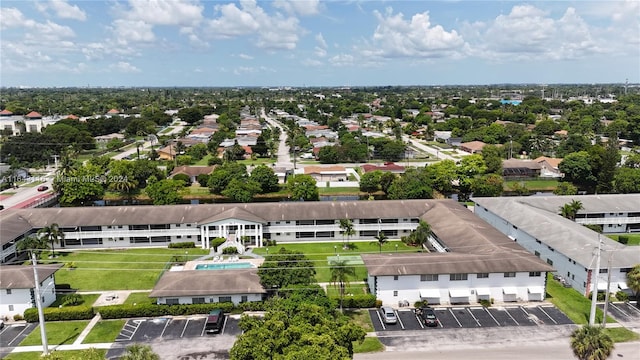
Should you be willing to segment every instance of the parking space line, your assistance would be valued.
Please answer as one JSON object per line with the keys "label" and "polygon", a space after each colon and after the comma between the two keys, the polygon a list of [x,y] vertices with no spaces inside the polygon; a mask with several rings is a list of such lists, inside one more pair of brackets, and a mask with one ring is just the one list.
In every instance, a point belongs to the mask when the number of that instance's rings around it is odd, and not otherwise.
{"label": "parking space line", "polygon": [[383,330],[386,330],[386,326],[384,324],[380,315],[380,311],[376,311],[377,316],[379,320]]}
{"label": "parking space line", "polygon": [[190,320],[190,318],[187,318],[187,320],[185,324],[181,333],[180,338],[182,338]]}
{"label": "parking space line", "polygon": [[171,318],[170,320],[166,322],[161,334],[160,337],[163,337],[166,329],[171,321],[173,320]]}
{"label": "parking space line", "polygon": [[[640,309],[637,309],[639,308],[633,306],[628,303],[624,303],[631,309],[632,309],[632,312],[637,312],[635,313],[640,314]],[[619,306],[615,306],[618,308],[619,308]]]}
{"label": "parking space line", "polygon": [[201,337],[205,335],[206,329],[206,325],[207,323],[206,318],[201,332]]}
{"label": "parking space line", "polygon": [[27,324],[22,331],[16,335],[12,341],[7,344],[9,346],[25,332],[29,327]]}
{"label": "parking space line", "polygon": [[[458,323],[459,327],[462,327],[461,323],[459,321],[455,315],[452,310],[454,308],[449,308],[449,311],[452,316],[453,316],[457,323]],[[457,307],[456,310],[459,310]]]}
{"label": "parking space line", "polygon": [[610,306],[611,306],[619,311],[627,317],[631,317],[630,314],[629,314],[623,310],[619,307],[614,304],[615,303],[610,302],[609,305]]}
{"label": "parking space line", "polygon": [[222,329],[221,329],[220,333],[221,335],[224,334],[224,330],[226,329],[226,325],[228,320],[228,316],[225,316]]}
{"label": "parking space line", "polygon": [[479,321],[471,311],[471,309],[470,308],[466,308],[466,309],[468,312],[476,322],[479,327],[483,327],[482,326]]}
{"label": "parking space line", "polygon": [[394,312],[399,323],[400,323],[402,331],[403,330],[405,330],[404,324],[403,323],[401,319],[400,318],[399,314],[397,310],[394,310]]}
{"label": "parking space line", "polygon": [[489,308],[483,307],[484,311],[486,311],[488,314],[494,321],[498,327],[501,327],[502,326],[488,309]]}
{"label": "parking space line", "polygon": [[538,307],[552,322],[557,325],[558,323],[546,312],[542,306],[538,306]]}
{"label": "parking space line", "polygon": [[424,327],[423,323],[421,319],[414,310],[414,312],[413,310],[414,315],[418,321],[419,324],[422,329],[424,329]]}
{"label": "parking space line", "polygon": [[516,320],[509,312],[507,308],[505,308],[505,311],[507,314],[516,324],[517,325],[519,326],[520,325]]}

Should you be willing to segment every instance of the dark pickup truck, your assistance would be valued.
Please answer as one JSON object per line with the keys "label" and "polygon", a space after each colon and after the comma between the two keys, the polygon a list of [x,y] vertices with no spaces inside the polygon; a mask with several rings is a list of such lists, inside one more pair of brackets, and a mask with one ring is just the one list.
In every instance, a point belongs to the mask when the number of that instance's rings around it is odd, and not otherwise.
{"label": "dark pickup truck", "polygon": [[439,322],[435,314],[435,311],[430,307],[425,307],[417,309],[416,310],[416,314],[423,322],[425,326],[430,327],[437,327],[439,323]]}
{"label": "dark pickup truck", "polygon": [[222,331],[225,321],[225,316],[221,309],[214,309],[209,312],[205,326],[205,333],[219,333]]}

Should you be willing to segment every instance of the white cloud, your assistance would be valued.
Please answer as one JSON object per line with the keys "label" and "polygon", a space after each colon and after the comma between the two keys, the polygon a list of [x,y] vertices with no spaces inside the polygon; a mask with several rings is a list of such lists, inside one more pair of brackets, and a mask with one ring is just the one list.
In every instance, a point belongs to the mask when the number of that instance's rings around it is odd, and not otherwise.
{"label": "white cloud", "polygon": [[116,42],[121,45],[127,45],[131,43],[151,42],[155,40],[155,36],[152,30],[152,25],[140,20],[134,21],[119,19],[113,22],[112,30],[116,38]]}
{"label": "white cloud", "polygon": [[138,68],[133,65],[129,63],[124,61],[121,61],[116,63],[109,66],[109,69],[120,72],[127,73],[132,73],[141,72]]}
{"label": "white cloud", "polygon": [[134,21],[142,21],[151,25],[175,25],[192,26],[198,24],[202,19],[203,6],[196,2],[191,0],[129,0],[129,9],[120,9],[118,12],[122,18]]}
{"label": "white cloud", "polygon": [[202,40],[193,27],[182,27],[179,32],[183,35],[186,35],[188,39],[191,46],[195,48],[209,48],[209,44],[206,41]]}
{"label": "white cloud", "polygon": [[[24,17],[21,11],[15,8],[0,8],[0,29],[5,29],[25,26],[25,24],[27,21]],[[33,23],[33,20],[27,20],[29,21]]]}
{"label": "white cloud", "polygon": [[241,53],[237,55],[239,56],[238,57],[242,58],[240,59],[250,60],[254,59],[254,57],[247,54]]}
{"label": "white cloud", "polygon": [[53,10],[56,16],[60,18],[77,20],[78,21],[86,21],[86,13],[82,10],[76,5],[72,5],[67,2],[67,0],[48,0],[36,3],[36,8],[40,11],[45,13],[50,10]]}
{"label": "white cloud", "polygon": [[42,24],[34,22],[30,29],[25,35],[25,39],[33,40],[39,43],[49,43],[49,44],[61,41],[66,38],[71,38],[75,37],[75,33],[70,27],[57,24],[50,21]]}
{"label": "white cloud", "polygon": [[302,61],[302,64],[306,66],[317,67],[322,66],[323,64],[323,62],[319,60],[315,59],[311,59],[307,58]]}
{"label": "white cloud", "polygon": [[314,49],[314,52],[316,56],[321,57],[325,57],[327,54],[327,44],[322,34],[323,33],[318,33],[315,37],[315,39],[318,44]]}
{"label": "white cloud", "polygon": [[246,74],[253,73],[257,72],[257,69],[253,67],[248,67],[240,66],[242,67],[238,67],[233,70],[233,74],[237,75],[241,75]]}
{"label": "white cloud", "polygon": [[272,3],[274,7],[283,9],[288,13],[292,15],[297,15],[306,16],[315,15],[320,12],[319,6],[321,1],[317,0],[306,0],[302,1],[298,0],[276,0]]}
{"label": "white cloud", "polygon": [[348,66],[355,65],[355,58],[353,55],[349,54],[339,54],[335,56],[334,56],[329,59],[329,63],[330,63],[335,66]]}
{"label": "white cloud", "polygon": [[454,56],[462,50],[465,44],[463,38],[455,30],[447,31],[440,25],[431,24],[428,12],[418,13],[412,16],[410,20],[405,20],[402,13],[394,14],[392,8],[387,8],[384,14],[374,10],[374,15],[378,21],[378,25],[372,37],[372,42],[366,46],[363,53],[384,58],[411,57],[432,58],[447,56]]}
{"label": "white cloud", "polygon": [[256,37],[255,43],[257,47],[268,49],[286,49],[290,50],[295,48],[298,40],[298,35],[304,31],[299,27],[298,19],[294,17],[286,17],[278,13],[271,15],[267,14],[264,9],[257,5],[256,0],[240,0],[240,8],[233,3],[217,6],[215,7],[216,11],[220,16],[210,21],[207,31],[210,36],[221,38],[231,38],[246,35],[252,35]]}
{"label": "white cloud", "polygon": [[569,6],[561,18],[553,19],[547,12],[530,5],[521,5],[513,7],[510,13],[506,15],[499,15],[490,23],[483,23],[467,24],[463,30],[467,39],[471,43],[470,53],[476,56],[498,60],[502,59],[506,56],[527,59],[536,56],[546,59],[573,59],[605,51],[594,40],[588,25],[577,13],[575,9]]}

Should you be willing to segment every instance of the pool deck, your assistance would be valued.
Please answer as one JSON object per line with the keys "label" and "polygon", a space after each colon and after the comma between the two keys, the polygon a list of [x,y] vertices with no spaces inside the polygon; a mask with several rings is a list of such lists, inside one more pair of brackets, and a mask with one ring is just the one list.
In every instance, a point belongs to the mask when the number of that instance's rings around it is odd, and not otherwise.
{"label": "pool deck", "polygon": [[[242,263],[242,262],[246,263],[250,263],[256,268],[260,266],[264,262],[263,258],[258,259],[254,258],[248,259],[243,259],[231,260],[234,258],[231,256],[225,256],[217,260],[201,260],[189,261],[184,264],[182,270],[197,270],[196,266],[200,265],[215,264],[225,264]],[[228,270],[233,270],[232,268]]]}

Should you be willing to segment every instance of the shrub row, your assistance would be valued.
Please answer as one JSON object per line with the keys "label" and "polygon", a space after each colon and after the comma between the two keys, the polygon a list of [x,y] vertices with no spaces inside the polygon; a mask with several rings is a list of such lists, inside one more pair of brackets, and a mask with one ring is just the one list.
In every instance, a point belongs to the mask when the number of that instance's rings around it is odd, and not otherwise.
{"label": "shrub row", "polygon": [[[375,295],[371,294],[359,294],[352,296],[347,296],[343,298],[343,307],[348,308],[372,308],[377,306]],[[338,304],[340,303],[340,297],[333,297],[332,299]]]}
{"label": "shrub row", "polygon": [[176,243],[170,243],[168,246],[168,248],[194,248],[196,247],[194,242],[178,242]]}
{"label": "shrub row", "polygon": [[[44,316],[46,321],[55,321],[78,320],[84,320],[94,318],[94,310],[92,307],[82,306],[71,306],[73,307],[53,308],[47,308],[43,309]],[[38,312],[36,308],[30,308],[25,311],[24,318],[27,322],[38,322]]]}

